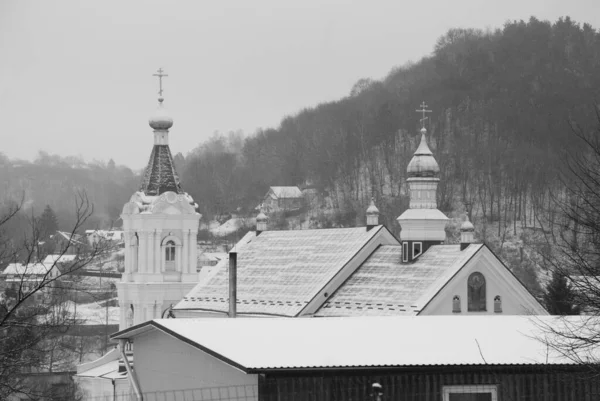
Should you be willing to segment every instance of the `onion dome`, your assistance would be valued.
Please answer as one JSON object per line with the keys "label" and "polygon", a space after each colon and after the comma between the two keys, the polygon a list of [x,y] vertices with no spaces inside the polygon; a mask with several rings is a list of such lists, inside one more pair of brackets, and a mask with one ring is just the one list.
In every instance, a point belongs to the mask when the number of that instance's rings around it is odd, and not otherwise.
{"label": "onion dome", "polygon": [[173,124],[173,120],[166,109],[164,108],[163,103],[164,99],[162,96],[158,98],[159,104],[156,111],[153,116],[149,120],[149,126],[155,130],[167,130],[171,128]]}
{"label": "onion dome", "polygon": [[269,219],[268,218],[261,210],[260,213],[257,215],[256,220],[258,222],[265,222]]}
{"label": "onion dome", "polygon": [[366,214],[369,215],[378,215],[379,213],[379,211],[374,202],[374,198],[371,198],[371,202],[369,206],[366,211]]}
{"label": "onion dome", "polygon": [[461,224],[460,231],[463,232],[474,232],[475,230],[474,226],[469,220],[468,215],[466,215],[466,217],[465,221]]}
{"label": "onion dome", "polygon": [[414,155],[407,168],[408,177],[439,177],[440,169],[431,151],[428,146],[426,138],[426,129],[422,127],[421,132],[422,135],[420,143]]}

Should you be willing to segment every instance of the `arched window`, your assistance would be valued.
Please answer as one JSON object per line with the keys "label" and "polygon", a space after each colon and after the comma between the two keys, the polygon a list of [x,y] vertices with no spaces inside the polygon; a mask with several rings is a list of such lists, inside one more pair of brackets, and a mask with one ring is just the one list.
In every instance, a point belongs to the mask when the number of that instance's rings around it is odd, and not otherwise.
{"label": "arched window", "polygon": [[455,313],[460,313],[461,311],[460,297],[457,295],[456,294],[453,298],[452,308],[452,312]]}
{"label": "arched window", "polygon": [[497,313],[502,313],[502,307],[501,298],[498,294],[494,299],[494,312]]}
{"label": "arched window", "polygon": [[176,247],[174,241],[171,240],[166,243],[165,248],[165,258],[166,262],[173,262],[175,261],[175,257]]}
{"label": "arched window", "polygon": [[468,281],[468,311],[473,312],[486,311],[486,283],[483,274],[478,272],[474,272],[469,276]]}

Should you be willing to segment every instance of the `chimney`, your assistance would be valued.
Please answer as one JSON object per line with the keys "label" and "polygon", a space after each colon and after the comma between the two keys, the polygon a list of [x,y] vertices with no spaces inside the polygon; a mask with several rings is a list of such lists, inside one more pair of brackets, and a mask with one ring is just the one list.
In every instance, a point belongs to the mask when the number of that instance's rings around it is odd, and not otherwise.
{"label": "chimney", "polygon": [[469,220],[468,216],[467,214],[465,220],[462,224],[460,230],[461,234],[460,243],[460,247],[461,251],[467,248],[469,244],[474,243],[474,228],[473,224]]}
{"label": "chimney", "polygon": [[379,224],[379,211],[375,205],[374,200],[372,196],[370,206],[367,208],[366,213],[366,219],[367,223],[366,227],[368,231]]}
{"label": "chimney", "polygon": [[237,252],[231,251],[229,254],[229,318],[236,318],[237,290]]}
{"label": "chimney", "polygon": [[266,231],[267,231],[267,226],[268,218],[261,210],[259,214],[256,218],[256,235],[258,236],[261,232]]}

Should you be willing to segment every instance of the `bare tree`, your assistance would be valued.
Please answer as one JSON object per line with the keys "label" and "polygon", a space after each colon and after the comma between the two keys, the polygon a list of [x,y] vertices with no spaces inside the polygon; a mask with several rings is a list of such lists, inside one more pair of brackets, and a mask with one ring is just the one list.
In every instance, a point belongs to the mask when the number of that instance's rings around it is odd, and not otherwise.
{"label": "bare tree", "polygon": [[[600,309],[600,110],[596,107],[597,126],[593,129],[586,129],[572,122],[571,126],[575,139],[574,147],[578,150],[568,154],[563,169],[559,172],[562,183],[562,189],[551,192],[551,200],[548,213],[539,213],[536,218],[543,230],[545,241],[540,253],[547,268],[556,276],[567,280],[568,290],[562,289],[560,299],[554,301],[562,303],[562,310],[580,309],[582,314],[587,314],[581,320],[565,319],[561,327],[551,327],[546,324],[543,328],[548,335],[543,339],[549,347],[576,361],[589,363],[600,343],[600,321],[597,316]],[[550,288],[546,297],[552,297]],[[579,360],[583,354],[586,360]],[[594,362],[600,362],[595,357]]]}
{"label": "bare tree", "polygon": [[[13,393],[34,397],[42,395],[28,378],[28,374],[53,370],[68,362],[68,351],[62,346],[65,340],[64,335],[75,322],[66,302],[74,283],[70,278],[80,270],[91,263],[99,256],[109,251],[107,244],[102,242],[90,247],[76,240],[77,233],[85,222],[93,213],[93,207],[84,192],[79,192],[75,202],[75,223],[64,242],[55,253],[52,263],[41,264],[38,253],[41,237],[41,233],[34,217],[30,221],[30,231],[16,245],[14,239],[10,241],[6,232],[0,232],[0,259],[14,261],[10,274],[6,274],[5,292],[0,302],[0,399],[4,399]],[[22,210],[23,201],[8,206],[0,219],[0,230]],[[76,256],[69,258],[64,257],[70,253]],[[64,263],[65,258],[70,262]]]}

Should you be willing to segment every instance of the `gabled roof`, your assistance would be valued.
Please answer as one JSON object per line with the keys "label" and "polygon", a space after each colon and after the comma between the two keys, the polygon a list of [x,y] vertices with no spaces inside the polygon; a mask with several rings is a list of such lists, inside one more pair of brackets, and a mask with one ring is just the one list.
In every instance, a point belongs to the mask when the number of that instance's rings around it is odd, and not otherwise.
{"label": "gabled roof", "polygon": [[150,158],[143,177],[140,189],[144,194],[151,196],[157,196],[165,192],[170,191],[179,194],[183,194],[178,175],[175,169],[172,156],[168,145],[154,145]]}
{"label": "gabled roof", "polygon": [[[552,343],[554,339],[547,326],[557,331],[583,330],[585,336],[598,328],[598,317],[574,316],[424,316],[333,318],[312,318],[298,319],[276,318],[254,319],[170,319],[154,320],[135,326],[112,335],[113,339],[134,338],[149,331],[159,330],[219,359],[247,373],[257,373],[276,370],[388,368],[418,366],[503,365],[539,365],[576,364],[581,360],[598,360],[599,354],[597,347],[573,350],[573,355],[566,356],[552,348],[542,338]],[[161,344],[151,344],[157,348]]]}
{"label": "gabled roof", "polygon": [[[382,226],[378,226],[368,231],[365,227],[282,231],[266,231],[257,236],[249,233],[241,242],[247,244],[238,249],[237,286],[237,314],[261,314],[293,317],[299,314],[322,288],[368,243],[377,235],[388,230]],[[224,263],[204,282],[198,284],[175,308],[182,310],[194,309],[227,313],[228,309],[228,264]]]}
{"label": "gabled roof", "polygon": [[296,186],[270,186],[270,192],[272,191],[273,195],[278,198],[302,198],[303,196],[302,191]]}
{"label": "gabled roof", "polygon": [[77,255],[57,254],[52,254],[46,256],[42,263],[47,266],[52,266],[53,264],[60,263],[66,263],[75,261],[79,256]]}
{"label": "gabled roof", "polygon": [[82,237],[82,236],[78,234],[76,234],[69,232],[58,231],[56,232],[58,236],[63,238],[72,243],[74,243],[80,245],[87,245],[82,242],[81,243]]}
{"label": "gabled roof", "polygon": [[459,245],[433,245],[413,263],[402,263],[402,246],[384,245],[379,247],[329,299],[317,312],[317,316],[416,315],[455,274],[484,246],[480,244],[472,244],[462,252]]}
{"label": "gabled roof", "polygon": [[45,275],[53,268],[53,264],[47,265],[40,263],[33,263],[26,265],[19,263],[10,263],[4,270],[1,274],[10,275],[20,275],[24,276],[33,275]]}

